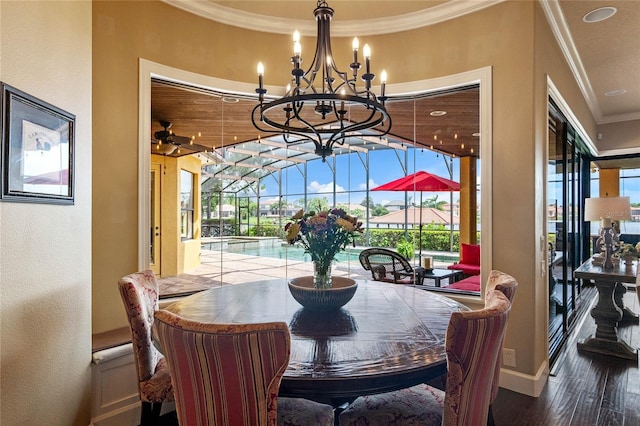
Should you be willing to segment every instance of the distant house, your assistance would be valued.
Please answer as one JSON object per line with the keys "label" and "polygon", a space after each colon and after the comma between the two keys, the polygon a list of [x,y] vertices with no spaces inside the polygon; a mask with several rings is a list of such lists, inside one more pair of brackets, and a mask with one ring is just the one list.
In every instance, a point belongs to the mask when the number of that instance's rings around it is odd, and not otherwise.
{"label": "distant house", "polygon": [[366,215],[366,206],[361,205],[359,204],[355,204],[339,203],[335,206],[344,210],[348,213],[357,216],[361,219]]}
{"label": "distant house", "polygon": [[236,210],[234,205],[228,204],[223,204],[211,210],[211,218],[231,218],[235,217]]}
{"label": "distant house", "polygon": [[[437,224],[446,226],[450,225],[451,218],[449,212],[444,211],[433,208],[410,208],[406,210],[406,222],[409,227],[413,226],[417,227],[421,222],[423,225],[432,224]],[[399,210],[380,216],[374,217],[369,220],[369,228],[403,229],[405,226],[405,210]],[[453,215],[453,222],[454,228],[459,227],[459,216]],[[420,210],[422,210],[422,216],[420,216]]]}
{"label": "distant house", "polygon": [[403,200],[392,200],[385,204],[384,207],[390,212],[394,212],[405,209],[405,201]]}
{"label": "distant house", "polygon": [[274,210],[272,207],[278,204],[280,200],[277,198],[266,200],[262,200],[260,203],[260,209],[259,209],[261,217],[292,217],[301,207],[297,205],[289,203],[281,206],[279,210]]}

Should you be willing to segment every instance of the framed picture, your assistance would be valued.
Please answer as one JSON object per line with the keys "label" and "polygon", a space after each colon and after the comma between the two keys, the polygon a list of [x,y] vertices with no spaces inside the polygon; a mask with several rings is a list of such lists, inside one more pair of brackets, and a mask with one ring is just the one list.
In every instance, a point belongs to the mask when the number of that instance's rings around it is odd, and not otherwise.
{"label": "framed picture", "polygon": [[74,146],[75,116],[6,84],[0,83],[2,91],[2,140],[1,165],[2,175],[0,199],[7,201],[67,204],[74,204]]}

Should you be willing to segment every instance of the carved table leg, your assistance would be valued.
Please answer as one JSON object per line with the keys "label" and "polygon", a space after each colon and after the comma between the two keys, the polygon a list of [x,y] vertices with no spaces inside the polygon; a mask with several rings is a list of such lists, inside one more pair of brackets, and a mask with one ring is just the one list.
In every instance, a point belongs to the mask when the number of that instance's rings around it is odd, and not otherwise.
{"label": "carved table leg", "polygon": [[620,322],[622,324],[639,324],[639,319],[638,315],[634,313],[624,306],[623,301],[623,295],[627,292],[627,288],[621,283],[616,283],[614,293],[614,302],[622,311],[623,318]]}
{"label": "carved table leg", "polygon": [[623,311],[614,300],[614,293],[618,293],[617,284],[607,282],[603,282],[595,281],[598,292],[598,301],[595,307],[591,311],[591,315],[594,319],[597,327],[595,337],[591,337],[577,345],[579,351],[593,352],[608,355],[634,360],[638,359],[637,350],[632,348],[625,342],[617,338],[617,326],[623,317]]}

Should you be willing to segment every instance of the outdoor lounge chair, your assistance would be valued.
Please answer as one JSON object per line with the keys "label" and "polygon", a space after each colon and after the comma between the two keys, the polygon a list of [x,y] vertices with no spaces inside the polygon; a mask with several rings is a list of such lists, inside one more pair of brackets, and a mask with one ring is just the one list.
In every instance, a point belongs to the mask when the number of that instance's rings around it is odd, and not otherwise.
{"label": "outdoor lounge chair", "polygon": [[[362,251],[359,256],[360,262],[365,270],[371,271],[373,280],[401,284],[422,284],[423,278],[425,271],[423,267],[412,267],[406,259],[398,253],[388,249],[382,248],[370,248]],[[414,276],[416,277],[414,282]]]}

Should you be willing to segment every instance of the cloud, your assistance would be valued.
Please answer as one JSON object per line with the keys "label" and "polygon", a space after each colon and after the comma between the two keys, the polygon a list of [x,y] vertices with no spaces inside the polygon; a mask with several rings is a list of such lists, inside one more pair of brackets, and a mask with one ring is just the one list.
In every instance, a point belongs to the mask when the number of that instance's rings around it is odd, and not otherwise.
{"label": "cloud", "polygon": [[[325,184],[322,184],[316,181],[312,181],[308,187],[309,192],[322,193],[329,193],[333,192],[333,182],[329,182]],[[341,185],[336,185],[336,192],[345,192],[345,190]]]}
{"label": "cloud", "polygon": [[[373,179],[369,179],[369,188],[372,189],[380,185],[373,181]],[[366,190],[366,185],[365,183],[361,183],[360,185],[359,183],[359,189],[362,190]]]}

